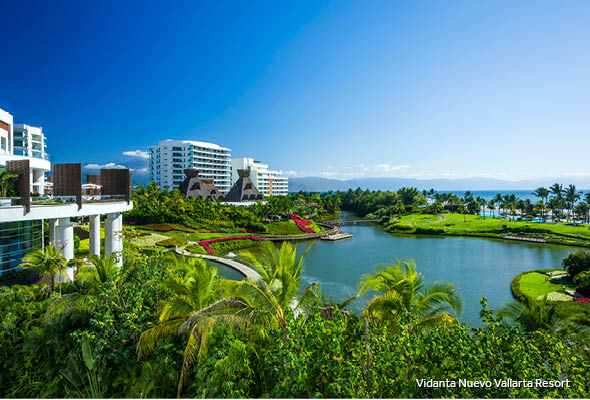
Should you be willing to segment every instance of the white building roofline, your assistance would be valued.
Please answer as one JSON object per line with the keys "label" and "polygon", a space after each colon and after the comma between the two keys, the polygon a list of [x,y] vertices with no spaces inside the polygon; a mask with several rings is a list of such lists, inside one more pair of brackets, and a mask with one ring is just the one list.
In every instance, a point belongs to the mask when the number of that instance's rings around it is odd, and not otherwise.
{"label": "white building roofline", "polygon": [[179,145],[186,144],[190,144],[196,146],[212,148],[218,150],[231,151],[231,149],[212,143],[206,142],[187,140],[181,140],[165,139],[167,140],[160,141],[157,146],[151,146],[150,148],[156,147],[164,145],[173,145],[177,144]]}

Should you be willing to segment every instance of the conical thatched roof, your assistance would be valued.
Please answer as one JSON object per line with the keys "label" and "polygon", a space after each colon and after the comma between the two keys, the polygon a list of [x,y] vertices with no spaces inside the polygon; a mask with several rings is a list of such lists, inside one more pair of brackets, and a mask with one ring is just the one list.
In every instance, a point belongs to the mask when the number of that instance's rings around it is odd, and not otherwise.
{"label": "conical thatched roof", "polygon": [[246,170],[237,170],[239,178],[225,197],[224,200],[226,202],[242,202],[251,201],[264,200],[264,196],[260,193],[253,183],[249,177],[250,173],[250,169]]}
{"label": "conical thatched roof", "polygon": [[197,169],[185,169],[184,172],[186,176],[185,180],[179,185],[179,190],[183,193],[185,197],[192,197],[196,199],[203,199],[216,200],[223,196],[222,195],[213,183],[213,179],[203,179],[198,177],[200,171]]}

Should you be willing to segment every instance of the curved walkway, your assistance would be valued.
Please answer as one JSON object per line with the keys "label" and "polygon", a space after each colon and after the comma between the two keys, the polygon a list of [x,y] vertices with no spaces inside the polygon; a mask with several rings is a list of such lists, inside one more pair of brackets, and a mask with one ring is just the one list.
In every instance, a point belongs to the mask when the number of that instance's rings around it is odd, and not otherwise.
{"label": "curved walkway", "polygon": [[192,253],[186,250],[184,246],[180,248],[175,249],[176,253],[187,256],[204,258],[227,266],[239,272],[245,276],[255,279],[261,279],[261,276],[253,269],[245,265],[229,259],[221,257],[210,255],[198,254]]}

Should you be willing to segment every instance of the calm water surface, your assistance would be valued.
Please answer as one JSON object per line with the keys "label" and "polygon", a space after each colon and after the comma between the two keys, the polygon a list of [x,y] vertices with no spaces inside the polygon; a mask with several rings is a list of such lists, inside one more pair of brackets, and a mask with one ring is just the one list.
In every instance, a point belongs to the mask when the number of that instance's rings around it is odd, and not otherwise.
{"label": "calm water surface", "polygon": [[[342,226],[342,231],[353,233],[353,238],[337,242],[317,241],[306,258],[303,280],[304,287],[313,282],[317,282],[321,285],[323,294],[336,301],[342,301],[356,294],[356,287],[361,275],[371,272],[378,266],[392,262],[397,259],[414,258],[418,271],[423,273],[426,282],[445,281],[452,283],[458,288],[465,303],[461,320],[479,326],[480,296],[486,296],[489,308],[496,308],[512,298],[510,290],[510,283],[514,276],[523,271],[540,268],[559,268],[562,259],[575,249],[563,246],[545,245],[472,238],[453,238],[395,235],[384,232],[380,226],[364,224]],[[351,308],[360,310],[367,300],[363,299],[352,304]],[[309,243],[298,243],[298,253],[302,253]]]}

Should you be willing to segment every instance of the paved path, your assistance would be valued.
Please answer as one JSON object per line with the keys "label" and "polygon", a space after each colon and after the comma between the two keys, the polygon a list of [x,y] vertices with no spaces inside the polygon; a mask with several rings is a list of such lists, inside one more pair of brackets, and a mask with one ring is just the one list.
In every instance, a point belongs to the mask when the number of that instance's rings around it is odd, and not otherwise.
{"label": "paved path", "polygon": [[198,257],[210,260],[227,266],[241,273],[246,277],[250,277],[254,279],[261,279],[261,276],[253,269],[245,265],[229,259],[221,257],[211,255],[197,254],[187,251],[184,247],[175,249],[176,253],[187,256]]}

